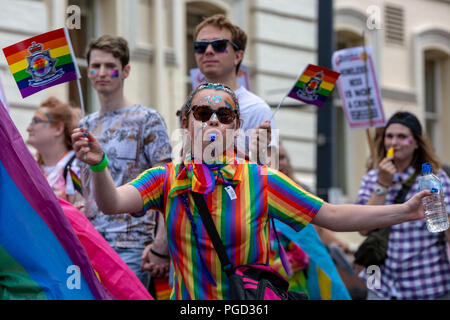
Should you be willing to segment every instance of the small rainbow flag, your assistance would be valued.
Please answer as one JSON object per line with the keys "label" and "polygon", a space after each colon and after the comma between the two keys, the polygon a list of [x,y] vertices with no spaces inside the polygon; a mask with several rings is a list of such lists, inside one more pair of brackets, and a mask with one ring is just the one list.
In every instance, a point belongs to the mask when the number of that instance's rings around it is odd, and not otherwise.
{"label": "small rainbow flag", "polygon": [[296,83],[290,91],[287,96],[304,102],[309,104],[313,104],[319,107],[321,107],[331,93],[335,85],[340,73],[315,65],[309,64],[301,75],[297,80]]}
{"label": "small rainbow flag", "polygon": [[5,57],[23,98],[55,85],[74,80],[79,79],[80,75],[73,52],[69,36],[66,28],[62,28],[42,34],[41,34],[2,49]]}
{"label": "small rainbow flag", "polygon": [[74,188],[82,195],[82,186],[81,181],[74,171],[70,168],[69,167],[69,171],[73,184]]}

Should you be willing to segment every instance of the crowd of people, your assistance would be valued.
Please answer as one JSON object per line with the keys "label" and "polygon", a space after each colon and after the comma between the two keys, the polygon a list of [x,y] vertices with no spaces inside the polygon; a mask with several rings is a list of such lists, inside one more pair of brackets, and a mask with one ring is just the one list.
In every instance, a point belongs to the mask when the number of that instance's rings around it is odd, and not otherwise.
{"label": "crowd of people", "polygon": [[[391,205],[403,183],[420,171],[421,163],[430,162],[442,181],[447,207],[450,206],[450,181],[414,114],[403,112],[394,114],[378,137],[377,144],[379,157],[369,172],[363,177],[356,204],[336,205],[328,203],[313,195],[307,187],[295,181],[285,151],[272,132],[276,127],[269,104],[237,83],[237,74],[244,57],[247,40],[246,33],[221,14],[204,19],[195,29],[193,48],[197,65],[206,79],[187,98],[177,115],[184,134],[180,160],[175,162],[164,119],[155,109],[127,100],[124,91],[124,83],[131,71],[127,41],[121,37],[103,36],[90,42],[86,55],[88,66],[88,77],[100,103],[99,110],[81,119],[79,110],[53,97],[43,102],[31,121],[27,143],[36,149],[38,164],[56,195],[74,204],[89,220],[136,275],[146,288],[150,288],[151,278],[167,277],[171,288],[171,299],[226,299],[231,296],[227,277],[220,267],[220,261],[202,222],[192,194],[197,192],[204,198],[233,265],[275,262],[277,257],[271,248],[271,219],[275,218],[298,232],[312,223],[325,245],[335,244],[348,253],[348,246],[331,231],[359,231],[364,234],[376,228],[391,226],[387,259],[381,267],[381,288],[368,290],[368,299],[450,299],[450,264],[446,248],[450,240],[450,232],[431,233],[426,230],[421,199],[430,193],[426,191],[419,192],[416,181],[401,205]],[[289,262],[295,273],[289,280],[298,290],[308,293],[307,276],[308,256],[299,245],[286,238],[284,243],[293,258]],[[270,166],[270,155],[279,155],[279,171]],[[241,151],[236,142],[247,131]],[[394,156],[386,156],[386,150],[394,147]]]}

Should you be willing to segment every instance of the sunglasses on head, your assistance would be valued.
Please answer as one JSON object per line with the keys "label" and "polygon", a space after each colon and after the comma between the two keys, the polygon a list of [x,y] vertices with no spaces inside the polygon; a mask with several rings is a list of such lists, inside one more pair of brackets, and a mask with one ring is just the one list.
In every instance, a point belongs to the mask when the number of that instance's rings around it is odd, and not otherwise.
{"label": "sunglasses on head", "polygon": [[199,121],[206,122],[211,118],[212,114],[216,114],[219,121],[224,124],[229,124],[233,122],[236,116],[235,111],[227,107],[221,107],[214,111],[210,106],[206,105],[195,105],[191,108],[195,119]]}
{"label": "sunglasses on head", "polygon": [[195,53],[200,54],[204,54],[209,44],[211,44],[213,49],[216,53],[222,53],[226,51],[227,44],[230,43],[233,47],[235,50],[239,50],[239,48],[235,43],[230,40],[226,39],[217,39],[213,40],[203,40],[194,42],[194,47]]}

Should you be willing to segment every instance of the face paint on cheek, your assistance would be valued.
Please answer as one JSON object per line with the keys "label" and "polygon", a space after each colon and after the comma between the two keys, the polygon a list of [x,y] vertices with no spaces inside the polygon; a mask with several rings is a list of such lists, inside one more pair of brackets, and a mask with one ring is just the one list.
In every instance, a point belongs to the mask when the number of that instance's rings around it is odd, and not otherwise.
{"label": "face paint on cheek", "polygon": [[119,71],[116,69],[114,69],[110,71],[110,74],[112,78],[118,78],[119,76]]}
{"label": "face paint on cheek", "polygon": [[226,97],[225,102],[226,106],[232,109],[234,109],[233,103],[231,99],[227,98]]}
{"label": "face paint on cheek", "polygon": [[402,142],[402,145],[407,146],[412,144],[413,143],[413,139],[410,137],[406,139]]}
{"label": "face paint on cheek", "polygon": [[90,73],[89,71],[90,75],[94,76],[98,73],[94,70],[90,70]]}

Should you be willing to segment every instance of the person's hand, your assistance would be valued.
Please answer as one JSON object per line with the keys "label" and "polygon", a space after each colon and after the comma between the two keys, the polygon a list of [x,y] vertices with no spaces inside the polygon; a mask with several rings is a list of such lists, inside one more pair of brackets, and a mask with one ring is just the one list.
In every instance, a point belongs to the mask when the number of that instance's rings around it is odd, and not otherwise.
{"label": "person's hand", "polygon": [[428,190],[424,190],[416,194],[410,199],[401,206],[404,206],[407,217],[406,216],[407,221],[417,220],[422,219],[425,217],[425,213],[424,208],[422,202],[422,198],[426,197],[431,195],[431,192]]}
{"label": "person's hand", "polygon": [[97,139],[84,128],[75,128],[71,136],[73,148],[78,159],[90,165],[95,165],[101,162],[103,158],[103,151],[101,146]]}
{"label": "person's hand", "polygon": [[143,271],[149,271],[150,275],[155,278],[164,277],[168,276],[169,270],[169,258],[162,258],[157,256],[151,252],[152,244],[149,244],[144,250],[142,254],[141,269]]}
{"label": "person's hand", "polygon": [[394,175],[397,171],[397,170],[392,160],[393,160],[393,156],[392,156],[384,158],[381,162],[380,162],[378,167],[379,171],[378,176],[378,183],[383,186],[388,187],[391,185],[394,177]]}
{"label": "person's hand", "polygon": [[[252,156],[250,160],[258,160],[259,163],[265,164],[269,161],[267,152],[268,148],[265,147],[270,144],[271,138],[271,127],[270,123],[267,119],[266,121],[259,125],[252,134],[250,138],[250,144],[249,149]],[[256,155],[256,159],[255,158]]]}

